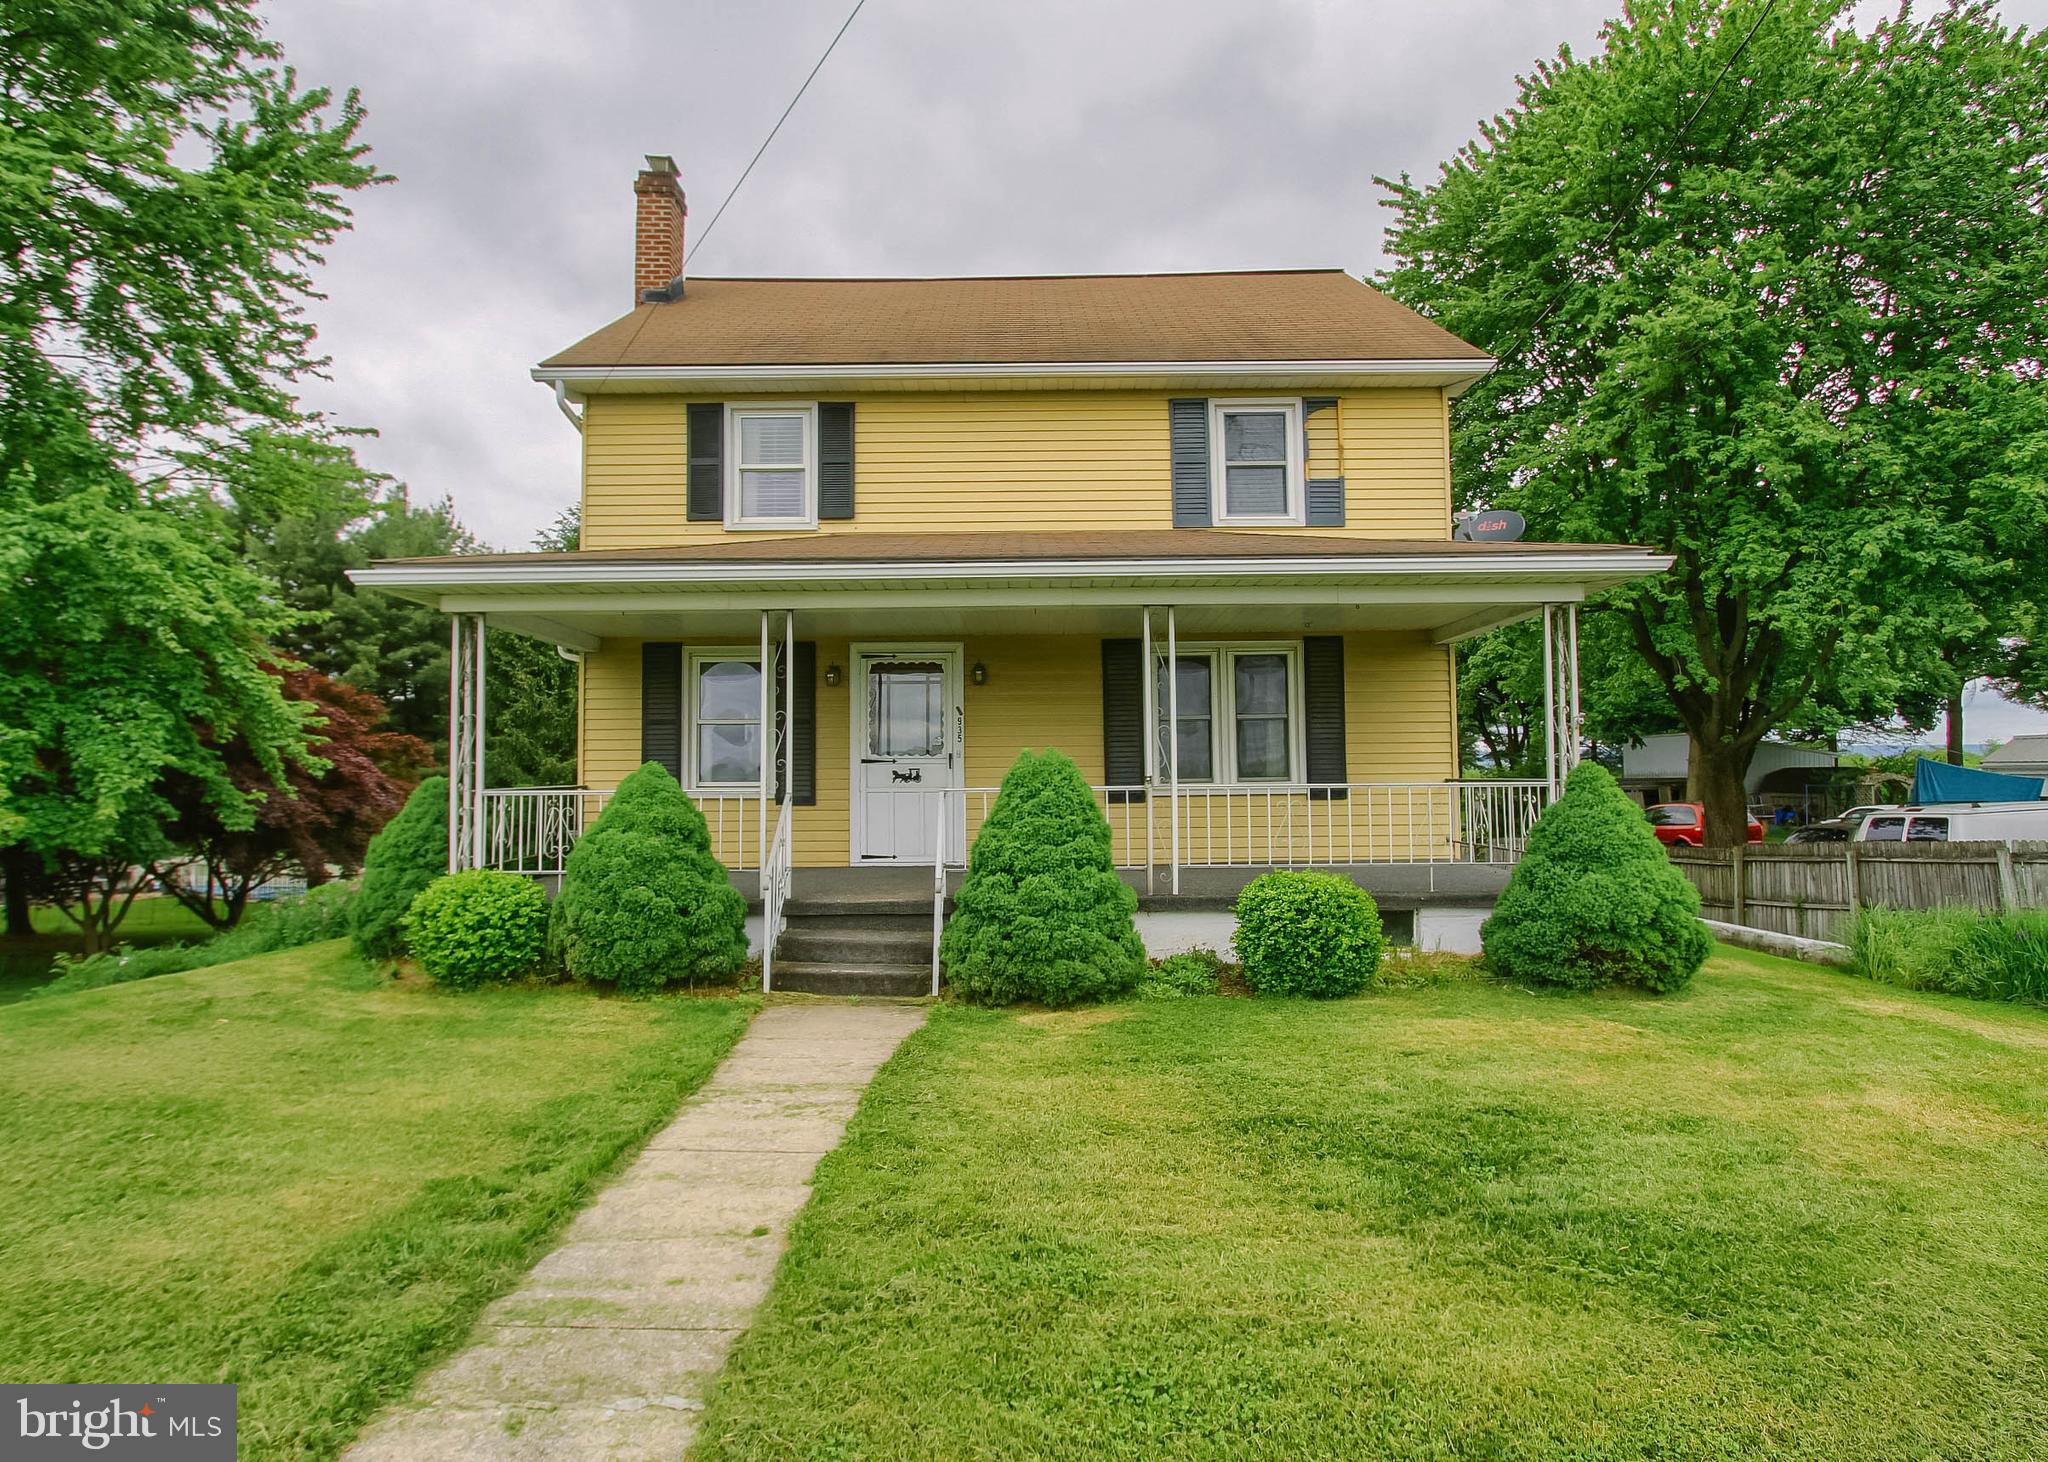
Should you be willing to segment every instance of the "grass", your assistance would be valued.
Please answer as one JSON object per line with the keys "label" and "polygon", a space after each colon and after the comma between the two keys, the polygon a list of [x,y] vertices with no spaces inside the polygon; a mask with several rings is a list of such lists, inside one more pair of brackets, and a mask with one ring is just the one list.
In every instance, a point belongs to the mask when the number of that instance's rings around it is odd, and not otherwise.
{"label": "grass", "polygon": [[331,1457],[378,1405],[402,1394],[420,1367],[461,1339],[483,1305],[513,1284],[594,1188],[707,1075],[755,1006],[748,998],[621,1000],[547,987],[453,994],[379,979],[333,941],[209,968],[0,1009],[0,1375],[12,1381],[236,1381],[243,1458]]}
{"label": "grass", "polygon": [[[35,934],[32,938],[0,938],[0,1006],[25,997],[30,990],[52,978],[51,965],[56,956],[80,953],[84,943],[76,927],[57,909],[39,905],[30,911]],[[139,897],[115,931],[114,940],[141,948],[181,940],[197,941],[212,937],[214,932],[201,919],[168,896]]]}
{"label": "grass", "polygon": [[2025,1457],[2048,1432],[2048,1014],[1890,990],[1808,967],[1723,948],[1684,996],[1548,996],[1466,977],[1330,1004],[1195,997],[1052,1015],[939,1008],[872,1085],[844,1145],[824,1161],[771,1300],[713,1393],[695,1462],[748,1458]]}

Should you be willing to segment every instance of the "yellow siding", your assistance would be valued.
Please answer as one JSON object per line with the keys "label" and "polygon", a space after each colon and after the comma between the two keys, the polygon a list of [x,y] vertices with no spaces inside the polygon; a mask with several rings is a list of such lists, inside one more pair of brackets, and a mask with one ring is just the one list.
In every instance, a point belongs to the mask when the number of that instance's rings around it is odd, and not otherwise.
{"label": "yellow siding", "polygon": [[[1071,755],[1092,785],[1103,781],[1100,642],[1085,638],[968,637],[962,663],[987,665],[988,684],[965,686],[966,786],[993,789],[1021,749],[1054,746]],[[1346,637],[1348,776],[1352,782],[1436,782],[1456,776],[1455,722],[1445,650],[1422,635],[1353,635]],[[1442,855],[1447,830],[1444,796],[1387,794],[1335,804],[1262,797],[1255,811],[1243,795],[1203,799],[1184,808],[1184,852],[1220,849],[1226,809],[1238,844],[1252,854],[1282,858],[1306,848],[1310,819],[1326,838],[1339,826],[1359,857]],[[581,775],[585,786],[612,788],[640,762],[639,641],[619,640],[586,657]],[[836,687],[818,685],[817,805],[795,811],[796,861],[803,866],[844,866],[849,860],[850,674]],[[758,803],[747,798],[706,800],[720,856],[735,867],[758,864]],[[1137,804],[1108,807],[1120,862],[1144,842],[1148,807]],[[1148,809],[1158,860],[1169,855],[1169,822],[1163,798]],[[819,641],[818,666],[850,664],[846,640]],[[979,827],[988,799],[973,797],[967,809],[970,834]]]}
{"label": "yellow siding", "polygon": [[[856,519],[821,524],[822,532],[1009,531],[1165,528],[1171,526],[1166,392],[1097,391],[958,395],[851,395],[856,404]],[[1348,536],[1446,538],[1449,533],[1449,480],[1443,392],[1432,387],[1354,392],[1309,419],[1310,474],[1347,476],[1348,523],[1341,529],[1288,530]],[[720,541],[723,525],[685,520],[686,397],[598,395],[586,404],[584,547],[625,548]]]}

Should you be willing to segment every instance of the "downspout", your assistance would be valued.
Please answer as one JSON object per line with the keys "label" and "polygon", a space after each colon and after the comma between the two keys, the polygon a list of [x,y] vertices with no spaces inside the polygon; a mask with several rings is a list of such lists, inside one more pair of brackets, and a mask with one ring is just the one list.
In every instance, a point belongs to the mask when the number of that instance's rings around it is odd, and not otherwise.
{"label": "downspout", "polygon": [[584,430],[584,417],[571,405],[565,384],[560,378],[554,382],[555,399],[559,410],[580,433]]}

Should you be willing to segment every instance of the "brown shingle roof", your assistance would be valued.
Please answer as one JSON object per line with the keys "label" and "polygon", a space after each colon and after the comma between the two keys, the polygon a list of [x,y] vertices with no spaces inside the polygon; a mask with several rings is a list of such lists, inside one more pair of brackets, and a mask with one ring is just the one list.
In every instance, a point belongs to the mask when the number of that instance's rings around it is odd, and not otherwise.
{"label": "brown shingle roof", "polygon": [[1424,555],[1453,559],[1511,558],[1543,553],[1634,554],[1645,550],[1627,545],[1394,540],[1195,529],[1165,529],[1111,532],[985,532],[793,535],[682,546],[545,553],[506,553],[379,561],[407,565],[533,565],[589,563],[663,564],[701,562],[837,563],[841,562],[952,561],[1310,557],[1373,559]]}
{"label": "brown shingle roof", "polygon": [[1487,354],[1339,270],[1277,272],[999,278],[878,279],[690,279],[683,299],[640,307],[542,363],[542,368],[644,366],[955,364],[1089,362],[1437,361],[1483,365]]}

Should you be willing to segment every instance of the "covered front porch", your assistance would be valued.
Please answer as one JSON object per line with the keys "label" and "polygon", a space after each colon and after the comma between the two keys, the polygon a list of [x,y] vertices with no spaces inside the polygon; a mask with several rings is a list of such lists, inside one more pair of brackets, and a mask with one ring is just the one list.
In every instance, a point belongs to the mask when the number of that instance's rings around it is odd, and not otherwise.
{"label": "covered front porch", "polygon": [[[1178,530],[1153,534],[930,535],[738,542],[707,548],[466,557],[379,565],[358,580],[433,604],[451,616],[451,865],[502,868],[552,882],[620,779],[648,760],[668,766],[704,813],[717,856],[760,894],[770,936],[799,871],[894,869],[941,905],[949,874],[962,868],[1019,751],[1055,747],[1076,761],[1109,825],[1113,860],[1145,897],[1194,899],[1215,877],[1274,867],[1369,869],[1506,868],[1577,755],[1577,608],[1587,595],[1663,566],[1641,550],[1566,545],[1421,543]],[[492,787],[483,747],[486,625],[547,639],[579,663],[579,786]],[[1454,643],[1531,615],[1545,624],[1545,775],[1525,782],[1465,777],[1459,764]]]}

